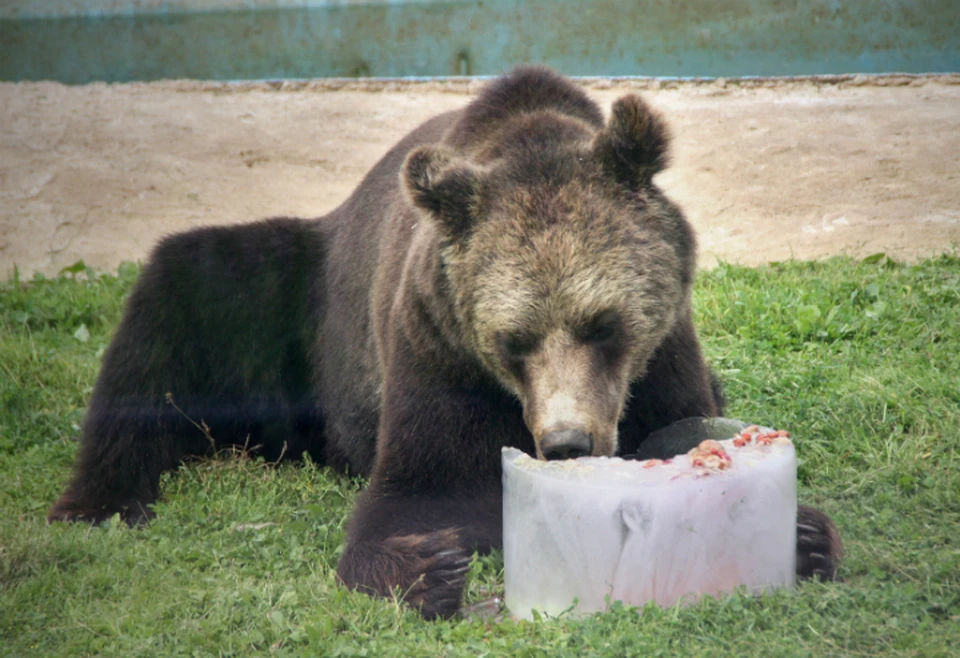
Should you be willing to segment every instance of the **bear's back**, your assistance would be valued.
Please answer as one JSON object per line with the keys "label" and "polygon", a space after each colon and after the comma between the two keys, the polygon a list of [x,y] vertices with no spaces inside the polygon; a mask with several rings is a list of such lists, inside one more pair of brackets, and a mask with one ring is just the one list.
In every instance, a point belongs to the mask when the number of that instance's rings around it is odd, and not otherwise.
{"label": "bear's back", "polygon": [[501,137],[504,127],[520,116],[547,112],[581,121],[598,130],[603,127],[603,113],[597,104],[589,98],[584,91],[569,80],[544,67],[534,66],[524,66],[516,69],[510,74],[487,85],[476,99],[466,106],[443,140],[452,150],[462,153],[474,151]]}

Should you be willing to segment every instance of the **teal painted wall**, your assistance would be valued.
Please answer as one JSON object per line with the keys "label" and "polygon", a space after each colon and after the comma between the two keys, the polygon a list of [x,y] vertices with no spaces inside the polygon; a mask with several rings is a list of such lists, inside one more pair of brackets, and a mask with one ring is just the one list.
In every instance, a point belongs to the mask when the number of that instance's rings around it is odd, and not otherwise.
{"label": "teal painted wall", "polygon": [[317,2],[290,0],[51,0],[35,12],[36,2],[12,1],[0,15],[0,80],[58,80],[69,83],[187,78],[226,80],[316,77],[494,75],[522,62],[545,63],[571,75],[622,76],[749,76],[900,72],[954,72],[960,70],[960,0],[880,0],[853,2],[832,0],[460,0],[440,2]]}

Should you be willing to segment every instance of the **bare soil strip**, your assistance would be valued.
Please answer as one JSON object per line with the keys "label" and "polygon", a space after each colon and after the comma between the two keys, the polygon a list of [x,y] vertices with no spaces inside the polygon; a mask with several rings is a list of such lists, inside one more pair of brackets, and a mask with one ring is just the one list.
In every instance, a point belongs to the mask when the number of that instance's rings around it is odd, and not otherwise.
{"label": "bare soil strip", "polygon": [[[271,216],[319,216],[338,205],[386,150],[413,127],[436,113],[461,107],[478,88],[478,81],[361,81],[329,80],[267,83],[210,83],[182,81],[70,87],[55,83],[0,83],[0,276],[9,276],[16,265],[24,277],[38,271],[51,274],[81,259],[97,269],[114,269],[121,261],[143,259],[160,236],[197,226],[241,222]],[[639,91],[666,114],[674,130],[674,165],[657,180],[682,205],[700,233],[701,263],[708,267],[720,259],[744,264],[884,252],[897,259],[913,260],[955,249],[960,243],[960,75],[935,76],[836,76],[825,78],[726,81],[584,80],[584,84],[605,108],[621,94]]]}

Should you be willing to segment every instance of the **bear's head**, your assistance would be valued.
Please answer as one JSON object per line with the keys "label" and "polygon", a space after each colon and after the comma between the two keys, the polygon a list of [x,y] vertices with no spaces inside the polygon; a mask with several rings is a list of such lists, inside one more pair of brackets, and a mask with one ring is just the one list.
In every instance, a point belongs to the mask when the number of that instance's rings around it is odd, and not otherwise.
{"label": "bear's head", "polygon": [[667,162],[668,131],[661,118],[637,96],[617,100],[607,123],[603,127],[554,111],[528,112],[513,118],[466,155],[441,143],[420,147],[408,156],[401,176],[410,202],[432,223],[458,329],[465,346],[492,375],[521,401],[525,420],[541,458],[565,458],[587,454],[612,456],[617,450],[617,426],[628,397],[631,382],[642,376],[649,360],[670,329],[687,298],[693,275],[695,249],[692,232],[679,211],[651,181]]}

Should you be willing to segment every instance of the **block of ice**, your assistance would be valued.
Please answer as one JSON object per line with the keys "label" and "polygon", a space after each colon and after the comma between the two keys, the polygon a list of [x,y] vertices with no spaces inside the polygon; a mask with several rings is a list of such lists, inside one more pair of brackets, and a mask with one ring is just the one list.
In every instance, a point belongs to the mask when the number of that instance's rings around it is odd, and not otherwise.
{"label": "block of ice", "polygon": [[550,462],[538,461],[513,448],[503,449],[505,602],[514,616],[530,619],[534,609],[553,616],[572,608],[574,616],[605,610],[610,599],[638,605],[651,601],[667,607],[682,599],[726,593],[743,584],[754,593],[795,583],[796,503],[796,455],[791,441],[783,439],[767,443],[719,441],[728,463],[699,459],[695,453],[680,455],[665,463],[596,457]]}

